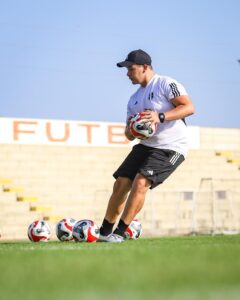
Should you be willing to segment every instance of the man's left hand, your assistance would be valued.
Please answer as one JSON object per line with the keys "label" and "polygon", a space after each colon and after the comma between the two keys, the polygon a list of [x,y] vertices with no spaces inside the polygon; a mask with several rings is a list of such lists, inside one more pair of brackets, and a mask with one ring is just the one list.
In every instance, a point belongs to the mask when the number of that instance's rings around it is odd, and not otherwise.
{"label": "man's left hand", "polygon": [[150,110],[146,110],[143,112],[141,112],[142,119],[145,119],[150,122],[154,124],[160,123],[159,116],[157,112]]}

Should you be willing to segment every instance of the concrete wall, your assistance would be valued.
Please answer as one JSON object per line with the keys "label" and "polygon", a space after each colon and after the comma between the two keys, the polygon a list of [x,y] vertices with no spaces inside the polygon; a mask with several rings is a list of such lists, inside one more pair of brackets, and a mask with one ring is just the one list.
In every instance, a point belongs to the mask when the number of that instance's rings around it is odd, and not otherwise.
{"label": "concrete wall", "polygon": [[240,151],[240,129],[236,128],[216,128],[204,127],[200,127],[200,141],[201,149],[223,150],[229,150]]}
{"label": "concrete wall", "polygon": [[[57,220],[63,217],[72,217],[77,219],[88,218],[92,219],[100,225],[103,218],[114,180],[112,174],[130,150],[130,147],[90,147],[62,146],[6,144],[0,144],[0,184],[1,188],[0,199],[1,212],[0,217],[0,231],[3,239],[22,239],[27,238],[26,232],[29,224],[36,219],[43,218],[48,219],[53,230],[53,237]],[[174,234],[189,234],[193,232],[205,233],[230,231],[235,232],[240,230],[240,172],[237,164],[227,164],[225,156],[215,156],[215,150],[230,150],[239,155],[240,147],[240,129],[200,128],[201,148],[190,151],[187,159],[165,183],[148,193],[145,205],[138,217],[143,225],[144,236],[154,236]],[[23,198],[22,203],[16,200]]]}

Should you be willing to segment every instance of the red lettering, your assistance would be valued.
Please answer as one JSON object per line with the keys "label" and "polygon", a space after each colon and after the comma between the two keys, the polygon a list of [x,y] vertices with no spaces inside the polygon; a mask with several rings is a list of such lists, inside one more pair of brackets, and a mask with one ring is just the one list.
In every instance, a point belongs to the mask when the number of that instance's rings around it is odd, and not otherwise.
{"label": "red lettering", "polygon": [[65,123],[64,126],[64,136],[61,138],[55,138],[52,136],[51,129],[51,124],[52,123],[48,122],[46,124],[46,131],[48,140],[52,142],[64,142],[69,138],[70,132],[70,128],[68,123]]}
{"label": "red lettering", "polygon": [[[108,142],[111,144],[128,144],[129,142],[129,141],[126,137],[124,133],[125,125],[109,125],[108,128]],[[118,128],[117,132],[114,132],[116,128],[117,130]],[[123,130],[118,130],[121,129]],[[117,137],[117,141],[116,139]]]}
{"label": "red lettering", "polygon": [[22,134],[33,134],[36,132],[33,130],[22,130],[20,127],[20,125],[36,125],[39,123],[35,121],[13,121],[13,136],[14,140],[19,140],[19,135]]}
{"label": "red lettering", "polygon": [[79,126],[85,127],[87,132],[87,143],[91,144],[92,142],[92,130],[93,128],[97,128],[101,126],[100,125],[94,124],[79,124]]}

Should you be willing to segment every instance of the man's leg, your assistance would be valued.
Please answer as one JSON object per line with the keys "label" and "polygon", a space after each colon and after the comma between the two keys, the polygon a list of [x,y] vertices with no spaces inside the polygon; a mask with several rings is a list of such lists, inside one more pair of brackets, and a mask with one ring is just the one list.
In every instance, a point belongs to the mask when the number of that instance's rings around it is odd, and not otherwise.
{"label": "man's leg", "polygon": [[115,223],[119,215],[121,214],[124,207],[128,192],[130,191],[132,185],[132,181],[128,178],[124,177],[118,177],[115,182],[113,188],[113,192],[110,198],[107,209],[105,217],[110,223]]}
{"label": "man's leg", "polygon": [[139,173],[138,173],[135,178],[132,185],[131,191],[128,197],[125,207],[118,225],[114,232],[115,233],[119,235],[124,236],[124,232],[129,225],[138,213],[142,208],[144,204],[146,193],[151,185],[151,181],[149,180],[144,176]]}
{"label": "man's leg", "polygon": [[106,236],[110,234],[112,231],[114,225],[119,215],[121,214],[124,207],[128,192],[130,191],[132,185],[132,181],[128,178],[124,177],[118,177],[115,182],[113,187],[113,191],[111,197],[110,197],[107,209],[103,223],[100,229],[100,233],[102,236]]}

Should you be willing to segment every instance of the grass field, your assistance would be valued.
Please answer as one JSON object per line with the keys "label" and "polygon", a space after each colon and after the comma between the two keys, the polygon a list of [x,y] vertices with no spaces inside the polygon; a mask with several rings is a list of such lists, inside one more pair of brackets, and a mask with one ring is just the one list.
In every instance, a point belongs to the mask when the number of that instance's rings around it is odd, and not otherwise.
{"label": "grass field", "polygon": [[94,243],[90,244],[50,242],[46,243],[16,242],[0,242],[0,300],[36,300],[49,299],[53,300],[98,299],[178,299],[191,300],[196,299],[203,300],[210,299],[225,300],[240,299],[240,236],[196,236],[194,237],[181,237],[146,239],[140,239],[136,241],[127,241],[121,244]]}

